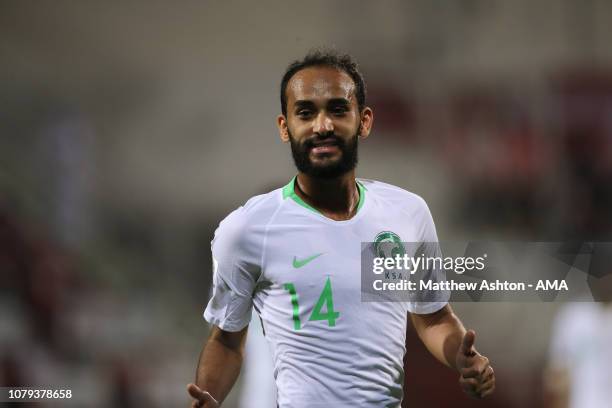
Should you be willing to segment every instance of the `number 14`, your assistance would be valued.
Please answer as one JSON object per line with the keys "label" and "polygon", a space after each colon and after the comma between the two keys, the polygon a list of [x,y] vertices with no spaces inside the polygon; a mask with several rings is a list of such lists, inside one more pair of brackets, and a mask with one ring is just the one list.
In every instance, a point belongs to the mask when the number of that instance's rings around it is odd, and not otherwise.
{"label": "number 14", "polygon": [[[339,312],[334,311],[333,297],[330,277],[328,277],[324,287],[308,321],[327,320],[330,327],[334,327],[336,319],[339,317]],[[301,321],[299,315],[299,311],[298,296],[295,287],[293,283],[287,283],[283,285],[284,289],[288,291],[291,297],[291,301],[293,313],[294,330],[301,330]],[[321,312],[324,305],[326,306],[326,313]]]}

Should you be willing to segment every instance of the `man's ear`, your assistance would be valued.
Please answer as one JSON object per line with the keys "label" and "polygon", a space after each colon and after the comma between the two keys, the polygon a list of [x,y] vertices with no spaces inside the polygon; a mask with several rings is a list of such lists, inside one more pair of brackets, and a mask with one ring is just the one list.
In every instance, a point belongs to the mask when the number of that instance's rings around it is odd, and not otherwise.
{"label": "man's ear", "polygon": [[285,116],[281,114],[277,118],[277,126],[279,130],[280,140],[286,143],[290,141],[289,134],[287,124],[287,120]]}
{"label": "man's ear", "polygon": [[372,108],[366,107],[361,111],[360,128],[360,132],[359,136],[362,140],[369,136],[373,123],[374,118]]}

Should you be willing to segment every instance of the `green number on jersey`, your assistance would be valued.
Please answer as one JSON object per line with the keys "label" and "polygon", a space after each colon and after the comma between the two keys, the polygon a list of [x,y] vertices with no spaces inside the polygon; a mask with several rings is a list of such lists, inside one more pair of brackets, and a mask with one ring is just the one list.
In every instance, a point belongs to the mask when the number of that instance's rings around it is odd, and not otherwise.
{"label": "green number on jersey", "polygon": [[[339,317],[339,312],[334,312],[333,298],[330,278],[328,277],[324,288],[319,298],[309,319],[311,321],[323,320],[327,320],[330,327],[334,327],[336,319]],[[326,312],[322,314],[322,309],[325,304],[326,308]]]}
{"label": "green number on jersey", "polygon": [[[336,319],[339,317],[339,312],[334,311],[333,297],[330,277],[328,277],[325,285],[309,319],[310,321],[327,320],[330,327],[334,327]],[[294,325],[294,330],[301,330],[301,321],[299,315],[299,305],[297,292],[293,283],[287,283],[282,286],[290,294],[292,307],[292,313]],[[326,309],[325,313],[322,312],[324,305]]]}
{"label": "green number on jersey", "polygon": [[295,287],[292,283],[284,283],[284,289],[288,291],[291,297],[291,300],[293,311],[294,330],[301,330],[301,322],[299,316],[299,307],[297,293]]}

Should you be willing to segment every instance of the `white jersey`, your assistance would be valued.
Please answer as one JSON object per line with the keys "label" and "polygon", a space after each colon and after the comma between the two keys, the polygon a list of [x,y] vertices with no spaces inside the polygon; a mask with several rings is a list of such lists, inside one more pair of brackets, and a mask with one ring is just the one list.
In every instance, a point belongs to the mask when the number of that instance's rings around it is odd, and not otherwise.
{"label": "white jersey", "polygon": [[569,400],[569,407],[573,408],[582,407],[609,407],[612,399],[612,350],[610,346],[612,342],[612,307],[603,303],[583,302],[565,304],[556,318],[551,338],[550,359],[551,368],[567,370],[570,379]]}
{"label": "white jersey", "polygon": [[294,192],[295,177],[286,187],[251,199],[221,222],[212,241],[214,271],[213,278],[213,295],[204,313],[205,320],[227,331],[239,331],[250,322],[252,307],[258,312],[273,355],[279,407],[399,407],[402,399],[403,363],[408,313],[432,313],[442,308],[447,302],[361,302],[360,252],[362,242],[373,242],[381,233],[390,234],[404,242],[437,242],[435,227],[427,205],[420,197],[397,187],[376,181],[357,180],[360,197],[357,214],[348,221],[335,221],[326,217],[300,199]]}

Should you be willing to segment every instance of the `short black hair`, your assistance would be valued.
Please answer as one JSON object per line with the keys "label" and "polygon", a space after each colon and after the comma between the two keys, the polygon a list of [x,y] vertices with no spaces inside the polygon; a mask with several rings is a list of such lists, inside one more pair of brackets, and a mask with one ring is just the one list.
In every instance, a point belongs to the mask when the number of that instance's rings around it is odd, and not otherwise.
{"label": "short black hair", "polygon": [[301,60],[297,60],[291,63],[287,68],[282,78],[280,89],[280,94],[281,108],[283,115],[287,116],[287,99],[286,92],[287,86],[291,78],[298,72],[308,67],[317,66],[331,67],[345,72],[351,77],[355,84],[355,92],[360,113],[365,106],[366,96],[366,87],[364,79],[353,57],[348,54],[340,54],[333,50],[322,50],[316,49],[311,51]]}

